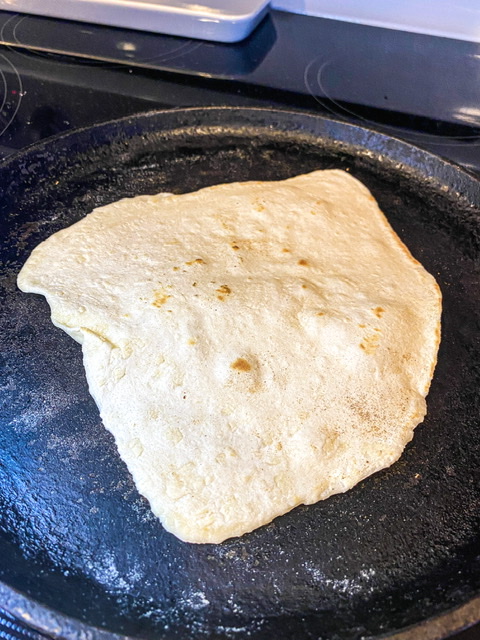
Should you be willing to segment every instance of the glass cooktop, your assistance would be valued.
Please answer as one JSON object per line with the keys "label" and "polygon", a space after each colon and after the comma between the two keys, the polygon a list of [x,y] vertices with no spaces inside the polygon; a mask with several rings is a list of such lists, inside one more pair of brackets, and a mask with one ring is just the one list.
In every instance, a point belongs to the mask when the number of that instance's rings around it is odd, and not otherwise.
{"label": "glass cooktop", "polygon": [[152,108],[217,104],[282,106],[307,110],[362,124],[408,140],[475,170],[480,169],[480,44],[304,16],[272,10],[248,39],[238,44],[223,44],[0,11],[0,143],[5,154],[53,133]]}

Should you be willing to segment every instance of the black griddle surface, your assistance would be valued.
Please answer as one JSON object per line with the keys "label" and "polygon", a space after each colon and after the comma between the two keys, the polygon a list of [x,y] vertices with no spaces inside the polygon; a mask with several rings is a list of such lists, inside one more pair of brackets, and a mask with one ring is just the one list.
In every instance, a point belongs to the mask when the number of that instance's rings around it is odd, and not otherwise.
{"label": "black griddle surface", "polygon": [[[305,637],[351,639],[397,631],[465,603],[479,593],[479,522],[480,518],[478,401],[479,395],[478,209],[480,190],[476,180],[458,168],[410,146],[368,130],[298,113],[234,109],[199,109],[138,116],[58,138],[16,156],[0,167],[2,231],[1,363],[3,372],[0,482],[0,579],[8,586],[78,622],[62,622],[62,616],[38,616],[31,622],[52,633],[46,621],[54,619],[73,638],[83,633],[82,623],[105,631],[145,638]],[[161,191],[186,192],[209,184],[237,180],[278,179],[319,168],[337,167],[349,171],[369,186],[391,223],[417,259],[436,277],[445,298],[439,361],[428,399],[429,413],[399,462],[356,486],[353,490],[308,507],[301,507],[250,534],[218,545],[187,545],[164,531],[136,490],[110,436],[102,426],[85,381],[79,346],[50,323],[48,306],[42,297],[21,294],[15,287],[16,274],[33,247],[49,235],[79,219],[96,206],[128,196]]]}

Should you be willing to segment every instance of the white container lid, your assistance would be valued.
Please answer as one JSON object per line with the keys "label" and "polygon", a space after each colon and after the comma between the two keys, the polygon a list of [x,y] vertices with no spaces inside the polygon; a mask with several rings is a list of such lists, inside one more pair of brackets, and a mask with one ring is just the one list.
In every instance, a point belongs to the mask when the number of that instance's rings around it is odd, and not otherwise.
{"label": "white container lid", "polygon": [[265,15],[268,5],[268,0],[199,0],[199,4],[176,0],[0,0],[0,8],[12,12],[28,13],[90,23],[107,25],[178,36],[225,42],[235,42],[246,38]]}
{"label": "white container lid", "polygon": [[480,42],[480,0],[272,0],[271,7],[278,10],[393,29],[476,42]]}

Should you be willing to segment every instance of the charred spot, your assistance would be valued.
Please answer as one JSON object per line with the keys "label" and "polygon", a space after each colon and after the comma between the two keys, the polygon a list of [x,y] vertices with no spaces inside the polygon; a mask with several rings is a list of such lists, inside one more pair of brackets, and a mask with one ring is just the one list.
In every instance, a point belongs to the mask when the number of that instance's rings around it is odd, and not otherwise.
{"label": "charred spot", "polygon": [[228,285],[222,285],[216,290],[219,295],[218,294],[217,298],[223,301],[226,295],[230,294],[231,292],[230,286],[229,288]]}
{"label": "charred spot", "polygon": [[166,294],[162,292],[155,292],[154,295],[155,296],[153,302],[152,301],[152,306],[159,308],[163,306],[171,296]]}
{"label": "charred spot", "polygon": [[238,358],[236,361],[231,364],[231,368],[236,370],[241,371],[247,372],[251,370],[251,365],[248,361],[243,358]]}
{"label": "charred spot", "polygon": [[360,348],[367,354],[373,354],[379,345],[379,337],[378,333],[368,336],[366,336],[360,344]]}
{"label": "charred spot", "polygon": [[197,258],[191,261],[185,262],[186,265],[189,266],[196,264],[206,264],[204,260],[201,258]]}

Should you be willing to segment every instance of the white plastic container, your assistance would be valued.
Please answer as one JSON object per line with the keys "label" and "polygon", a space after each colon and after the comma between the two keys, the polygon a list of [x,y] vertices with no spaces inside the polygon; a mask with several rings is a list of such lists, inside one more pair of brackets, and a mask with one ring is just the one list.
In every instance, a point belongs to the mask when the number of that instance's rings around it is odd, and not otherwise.
{"label": "white plastic container", "polygon": [[0,8],[12,12],[28,13],[77,21],[114,26],[172,35],[224,42],[236,42],[247,37],[264,16],[268,8],[268,0],[206,0],[199,3],[190,3],[179,0],[0,0]]}
{"label": "white plastic container", "polygon": [[480,0],[271,0],[271,7],[284,11],[387,28],[471,41],[480,43]]}

